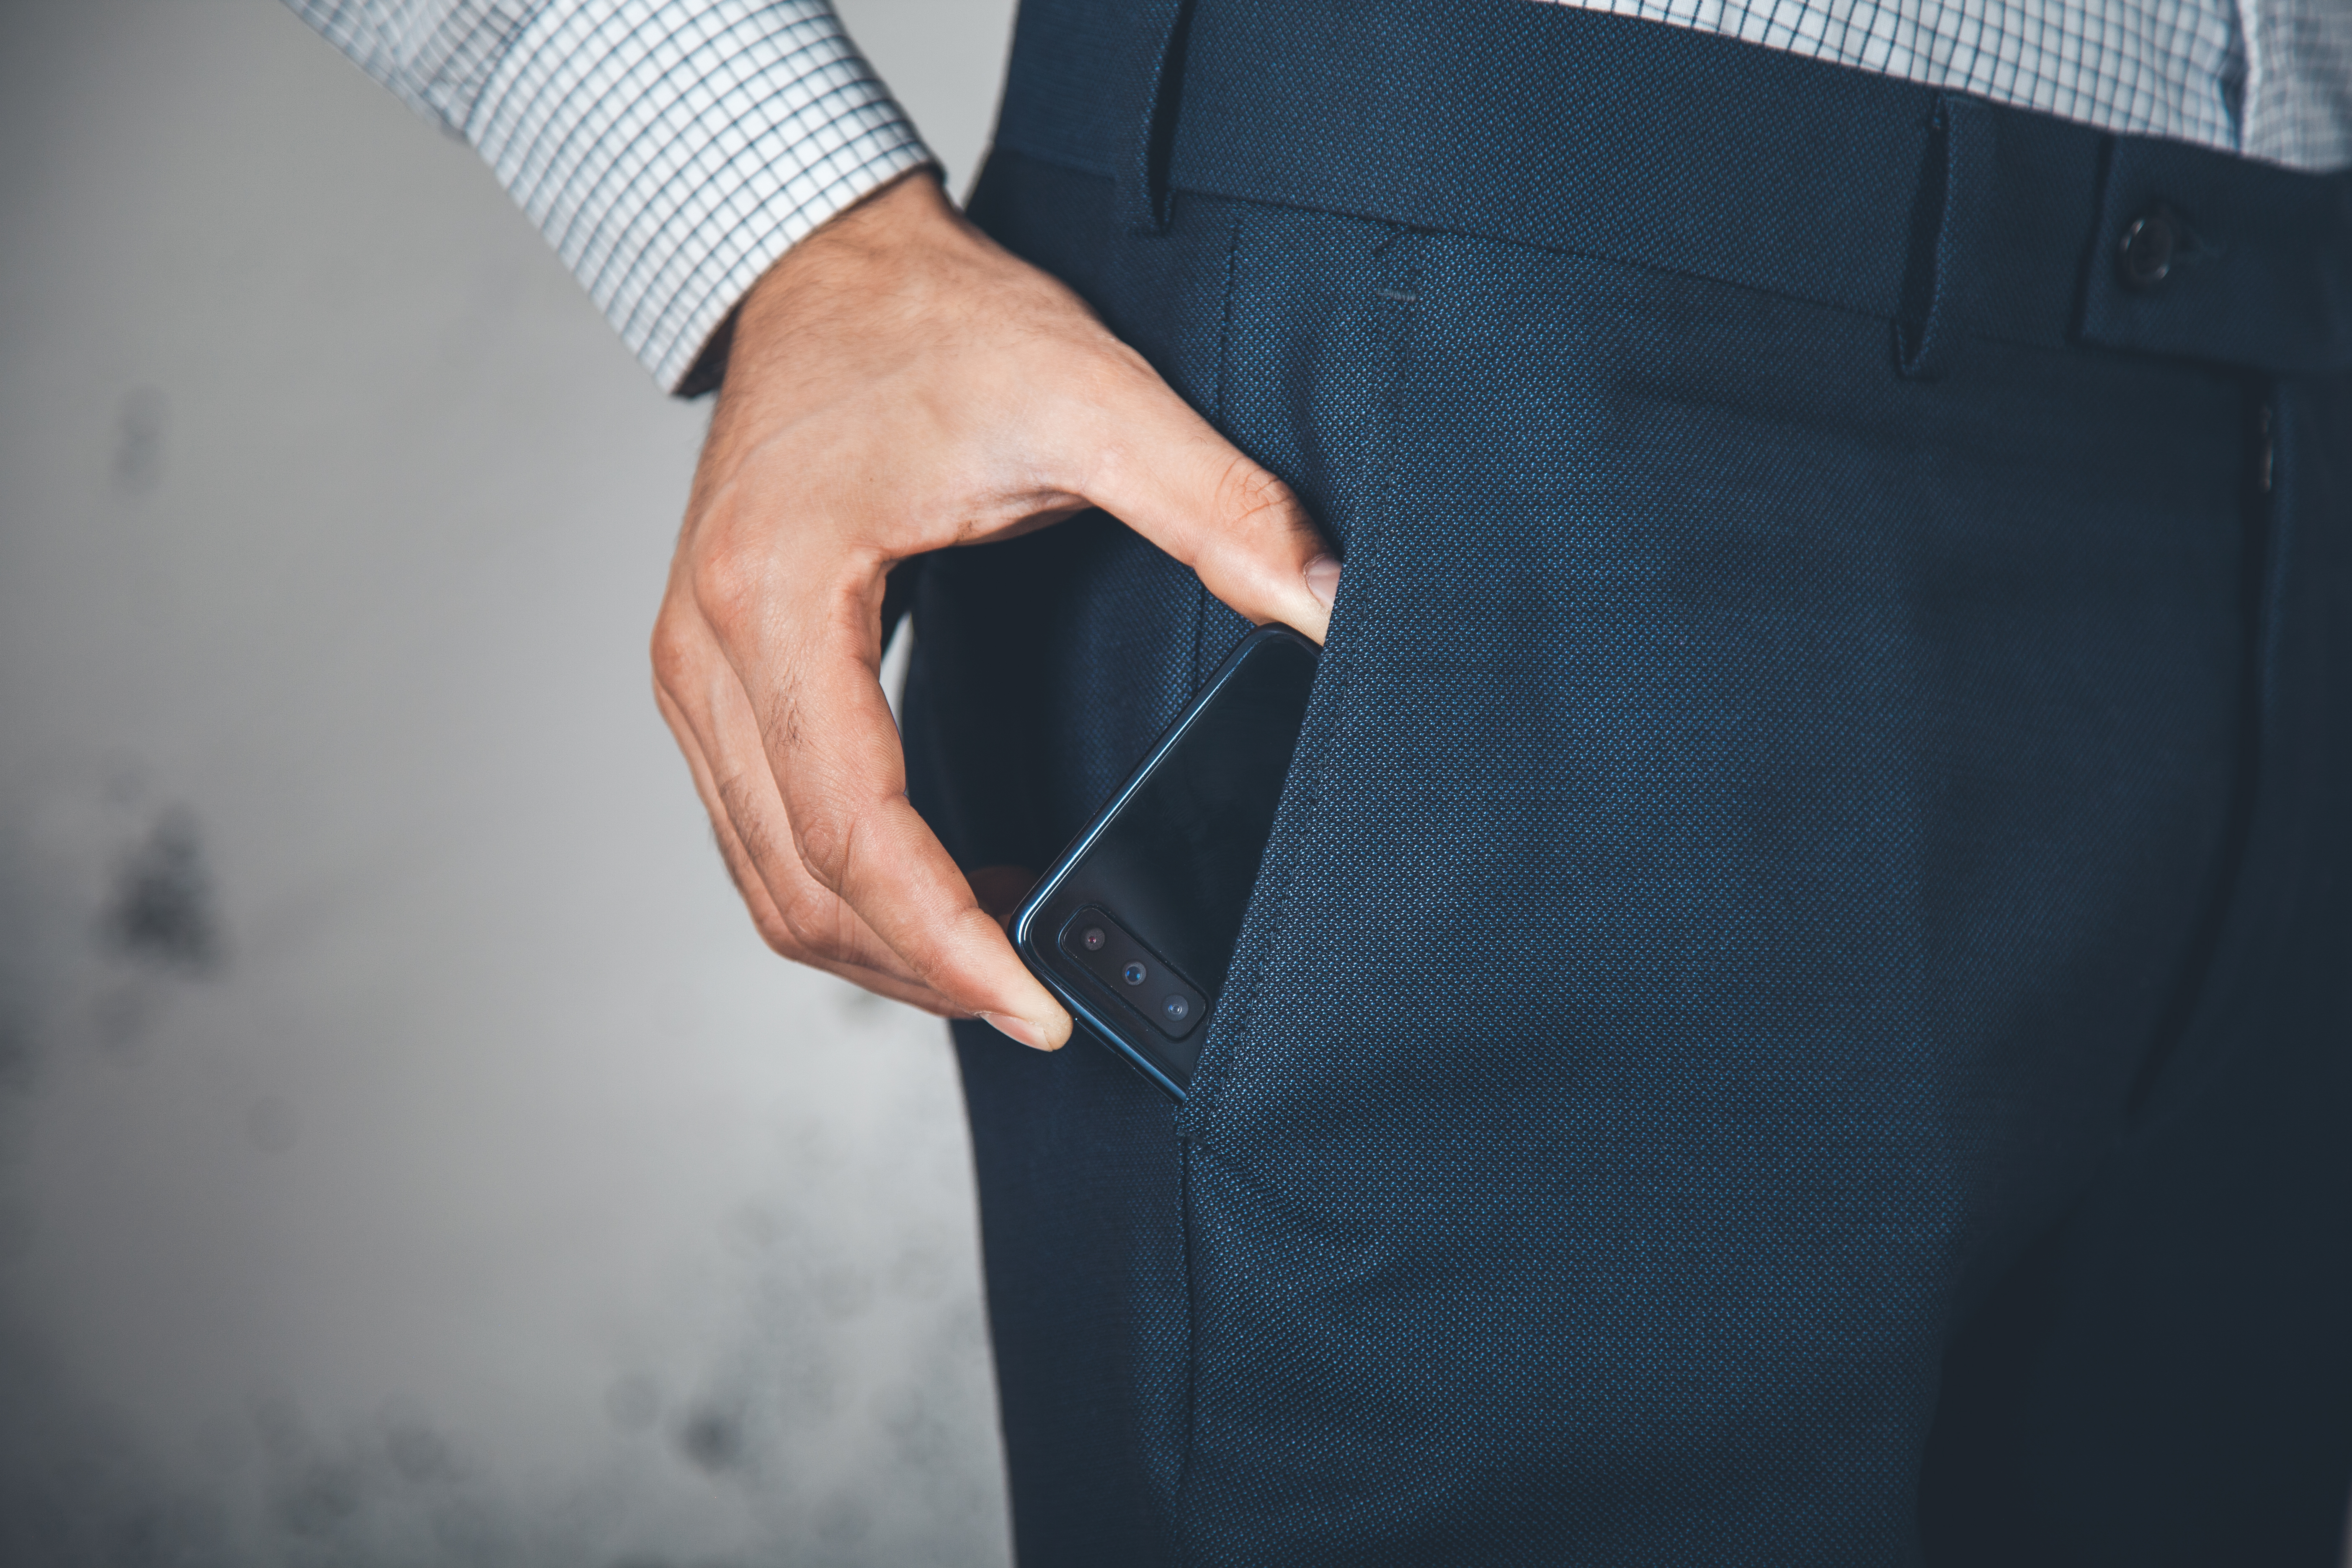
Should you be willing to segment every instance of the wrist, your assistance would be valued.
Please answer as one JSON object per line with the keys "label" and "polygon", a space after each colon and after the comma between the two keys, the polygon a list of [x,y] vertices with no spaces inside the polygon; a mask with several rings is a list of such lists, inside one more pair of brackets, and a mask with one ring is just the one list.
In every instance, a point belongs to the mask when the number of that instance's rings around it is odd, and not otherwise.
{"label": "wrist", "polygon": [[922,232],[925,228],[961,227],[964,220],[944,194],[936,164],[925,163],[894,174],[812,230],[768,266],[714,331],[674,394],[682,397],[695,397],[721,389],[748,317],[772,317],[771,303],[790,289],[792,279],[819,268],[826,255],[844,247],[866,251]]}
{"label": "wrist", "polygon": [[896,237],[943,225],[960,229],[964,222],[960,212],[946,195],[937,165],[926,164],[893,175],[817,226],[772,264],[759,282],[763,283],[796,257],[838,246],[865,247],[892,243]]}

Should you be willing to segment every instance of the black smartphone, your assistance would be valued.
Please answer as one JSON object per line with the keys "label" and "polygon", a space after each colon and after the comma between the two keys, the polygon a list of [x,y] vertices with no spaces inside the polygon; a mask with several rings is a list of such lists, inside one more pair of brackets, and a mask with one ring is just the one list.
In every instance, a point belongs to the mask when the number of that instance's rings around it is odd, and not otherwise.
{"label": "black smartphone", "polygon": [[1032,890],[1013,918],[1013,942],[1024,962],[1087,1030],[1171,1095],[1183,1099],[1227,973],[1305,714],[1319,651],[1316,644],[1287,627],[1269,625],[1244,638],[1089,826]]}

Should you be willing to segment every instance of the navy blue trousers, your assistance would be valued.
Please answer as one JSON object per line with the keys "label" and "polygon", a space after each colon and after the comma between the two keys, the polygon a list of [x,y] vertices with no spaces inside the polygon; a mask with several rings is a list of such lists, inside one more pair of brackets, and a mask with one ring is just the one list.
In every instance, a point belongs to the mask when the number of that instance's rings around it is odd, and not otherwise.
{"label": "navy blue trousers", "polygon": [[[1182,1109],[1085,1043],[1046,1058],[961,1026],[1017,1542],[1024,1564],[2335,1564],[2352,1486],[2352,184],[2124,137],[1678,30],[1513,0],[1199,0],[1192,5],[1028,0],[978,221],[1074,287],[1204,415],[1296,489],[1345,556],[1327,655],[1226,993]],[[1190,574],[1099,513],[1012,542],[933,557],[919,587],[907,731],[916,800],[964,864],[1047,864],[1244,628]]]}

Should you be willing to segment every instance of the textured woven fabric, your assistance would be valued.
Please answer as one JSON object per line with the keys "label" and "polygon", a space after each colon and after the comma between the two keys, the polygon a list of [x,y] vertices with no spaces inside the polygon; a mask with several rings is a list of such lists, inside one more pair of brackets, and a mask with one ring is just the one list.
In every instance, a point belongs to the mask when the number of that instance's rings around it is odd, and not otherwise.
{"label": "textured woven fabric", "polygon": [[[1616,256],[1434,224],[1430,170],[1504,185],[1491,209],[1541,207],[1555,164],[1488,161],[1454,99],[1381,100],[1385,138],[1319,137],[1278,93],[1192,99],[1226,76],[1215,6],[1203,0],[1177,99],[1165,233],[1131,233],[1107,176],[1076,168],[1115,127],[1070,97],[1084,12],[1018,49],[1006,116],[1038,150],[999,151],[973,205],[992,233],[1069,281],[1202,413],[1297,488],[1347,560],[1322,675],[1227,990],[1181,1112],[1097,1048],[1040,1058],[962,1030],[1017,1534],[1024,1563],[1539,1564],[2336,1564],[2352,1481],[2352,1051],[2351,932],[2352,642],[2352,362],[2342,357],[2347,183],[1958,102],[1878,78],[1603,16],[1540,21],[1683,125],[1714,108],[1758,147],[1836,133],[1899,148],[1900,182],[1790,184],[1769,157],[1750,162],[1739,244],[1708,145],[1634,144],[1633,184],[1691,190],[1701,222],[1576,184],[1552,231],[1611,237]],[[1099,516],[931,563],[906,722],[914,795],[961,857],[1041,864],[1085,818],[1242,628],[1165,556]],[[2116,279],[2116,226],[2168,195],[2218,255],[2133,293]],[[1236,168],[1388,204],[1404,218],[1197,191]],[[2311,284],[2278,313],[2201,265]],[[1297,53],[1359,41],[1297,0]],[[1777,285],[1853,255],[1866,289]],[[1490,6],[1496,60],[1535,34]],[[1960,322],[1935,365],[1922,332]]]}
{"label": "textured woven fabric", "polygon": [[[2053,346],[2076,342],[2296,369],[2352,367],[2352,171],[2318,178],[2159,138],[2110,138],[2084,124],[1711,36],[1572,7],[1504,0],[1452,0],[1441,28],[1421,0],[1191,0],[1180,64],[1165,71],[1166,135],[1145,158],[1131,13],[1098,0],[1027,0],[1017,33],[996,144],[1066,167],[1276,205],[1331,211],[1704,275],[1834,308],[1909,316],[1936,293],[1945,337],[1979,331]],[[2160,206],[2179,216],[2178,256],[2158,292],[2134,293],[2111,265],[2130,226]],[[2080,225],[2099,261],[2078,274],[2004,242],[1991,209],[2019,226]],[[1914,223],[1887,221],[1890,211],[1918,217],[1945,258],[1922,252]],[[1160,204],[1145,195],[1123,198],[1130,216]]]}
{"label": "textured woven fabric", "polygon": [[289,0],[289,4],[377,79],[478,149],[633,351],[666,388],[678,388],[716,329],[768,265],[814,227],[895,175],[931,161],[912,126],[846,38],[826,0]]}
{"label": "textured woven fabric", "polygon": [[[667,388],[679,388],[712,332],[766,266],[819,223],[895,175],[930,160],[910,124],[853,48],[825,0],[287,0],[371,74],[479,150],[634,351]],[[1659,21],[2066,116],[2102,129],[2176,138],[2306,169],[2352,165],[2352,6],[2326,0],[1591,0],[1589,8]]]}

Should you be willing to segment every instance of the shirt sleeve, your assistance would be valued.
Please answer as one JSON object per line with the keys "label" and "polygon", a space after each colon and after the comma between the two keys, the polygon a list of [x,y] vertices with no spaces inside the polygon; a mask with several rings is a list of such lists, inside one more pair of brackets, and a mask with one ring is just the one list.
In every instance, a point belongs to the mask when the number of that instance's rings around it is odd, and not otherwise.
{"label": "shirt sleeve", "polygon": [[824,221],[903,172],[936,162],[901,110],[856,50],[826,0],[289,0],[287,4],[373,77],[478,150],[640,360],[669,391],[704,391],[696,365],[739,300],[773,260]]}

